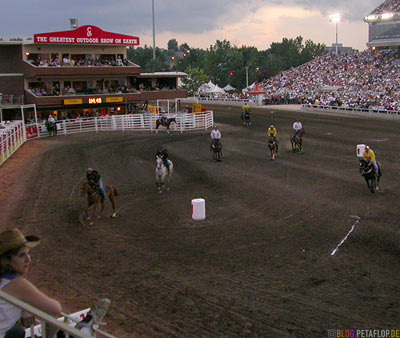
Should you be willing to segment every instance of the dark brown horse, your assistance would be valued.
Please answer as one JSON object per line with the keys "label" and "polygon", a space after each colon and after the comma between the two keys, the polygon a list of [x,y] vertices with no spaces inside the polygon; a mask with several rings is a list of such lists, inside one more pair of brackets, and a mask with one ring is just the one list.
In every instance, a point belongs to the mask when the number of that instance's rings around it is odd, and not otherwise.
{"label": "dark brown horse", "polygon": [[360,173],[364,178],[366,182],[371,193],[374,194],[376,190],[379,190],[379,184],[380,178],[382,175],[382,171],[381,166],[379,162],[377,162],[378,168],[378,174],[375,173],[375,170],[372,163],[364,160],[360,158],[359,167],[359,171]]}
{"label": "dark brown horse", "polygon": [[271,135],[268,139],[268,147],[270,150],[271,156],[271,160],[275,160],[276,155],[278,150],[276,138],[272,136]]}
{"label": "dark brown horse", "polygon": [[164,126],[166,127],[168,132],[169,132],[169,129],[172,122],[177,123],[176,118],[160,118],[156,120],[156,133],[160,125]]}
{"label": "dark brown horse", "polygon": [[290,137],[290,139],[292,146],[292,151],[294,152],[296,151],[301,152],[302,150],[302,138],[305,133],[305,131],[303,127],[297,134],[296,137]]}
{"label": "dark brown horse", "polygon": [[[97,218],[101,218],[101,214],[104,209],[104,199],[102,200],[99,192],[97,188],[90,185],[88,182],[84,181],[81,185],[81,195],[87,194],[87,199],[88,205],[85,211],[88,220],[90,220],[90,225],[94,224],[93,218],[98,202],[101,201],[101,209]],[[114,218],[116,217],[115,196],[119,195],[118,194],[116,188],[112,185],[105,185],[106,196],[110,199],[112,205],[113,211],[111,217]],[[89,208],[92,208],[90,215],[88,215]]]}
{"label": "dark brown horse", "polygon": [[215,139],[211,147],[212,147],[213,153],[213,159],[218,162],[221,161],[222,155],[222,144],[219,139]]}

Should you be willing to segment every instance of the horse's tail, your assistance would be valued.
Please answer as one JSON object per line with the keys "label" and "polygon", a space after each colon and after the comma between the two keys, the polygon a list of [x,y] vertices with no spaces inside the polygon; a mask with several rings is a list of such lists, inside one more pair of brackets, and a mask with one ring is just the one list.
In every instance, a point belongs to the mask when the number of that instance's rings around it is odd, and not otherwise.
{"label": "horse's tail", "polygon": [[119,195],[117,191],[116,187],[112,187],[114,188],[114,195],[117,196]]}

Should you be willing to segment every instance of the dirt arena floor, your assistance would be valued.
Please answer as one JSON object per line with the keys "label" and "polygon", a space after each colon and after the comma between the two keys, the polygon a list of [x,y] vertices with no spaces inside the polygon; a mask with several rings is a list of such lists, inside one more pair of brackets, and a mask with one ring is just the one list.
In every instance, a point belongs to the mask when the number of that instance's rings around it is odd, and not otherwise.
{"label": "dirt arena floor", "polygon": [[[28,142],[0,168],[0,219],[2,228],[20,227],[25,234],[37,234],[43,238],[41,246],[32,250],[33,263],[28,277],[41,289],[62,302],[65,312],[74,312],[89,306],[95,298],[108,297],[112,300],[105,330],[120,337],[292,337],[317,338],[328,337],[328,330],[400,328],[400,223],[399,212],[400,188],[400,121],[253,109],[251,128],[241,124],[239,107],[214,106],[215,120],[223,135],[223,160],[219,163],[213,161],[209,150],[210,130],[183,133],[113,132],[83,134]],[[117,198],[118,218],[110,218],[111,208],[108,202],[102,219],[90,227],[83,216],[86,199],[80,195],[78,185],[88,167],[97,168],[102,174],[106,184],[115,184],[119,194]],[[355,146],[361,143],[371,145],[383,167],[381,190],[372,196],[359,172]],[[155,186],[155,150],[161,145],[167,148],[175,168],[169,193],[158,195]],[[289,138],[295,117],[300,117],[306,130],[303,155],[292,153]],[[266,129],[271,122],[277,127],[281,150],[276,161],[271,161],[266,148]],[[207,220],[195,222],[191,218],[191,202],[192,198],[205,198]],[[354,226],[353,230],[335,254],[330,255]]]}

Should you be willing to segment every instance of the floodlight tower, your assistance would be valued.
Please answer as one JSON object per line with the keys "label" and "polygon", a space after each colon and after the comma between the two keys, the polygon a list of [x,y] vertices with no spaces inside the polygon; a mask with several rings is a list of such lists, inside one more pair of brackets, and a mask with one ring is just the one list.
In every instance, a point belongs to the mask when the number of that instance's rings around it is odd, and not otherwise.
{"label": "floodlight tower", "polygon": [[338,22],[342,21],[341,20],[341,14],[337,13],[329,15],[330,22],[335,23],[336,27],[336,54],[338,54]]}

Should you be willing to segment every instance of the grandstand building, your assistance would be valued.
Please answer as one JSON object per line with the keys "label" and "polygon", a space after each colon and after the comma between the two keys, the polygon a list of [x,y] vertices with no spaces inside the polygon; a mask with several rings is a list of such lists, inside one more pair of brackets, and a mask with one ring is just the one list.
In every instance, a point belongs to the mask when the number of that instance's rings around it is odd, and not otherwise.
{"label": "grandstand building", "polygon": [[22,41],[0,41],[0,119],[14,119],[22,104],[35,104],[39,115],[45,118],[51,113],[60,118],[73,118],[77,116],[93,116],[117,113],[132,113],[137,105],[159,99],[171,99],[187,97],[187,92],[178,88],[178,80],[187,74],[177,72],[149,73],[142,73],[140,66],[127,59],[127,46],[135,46],[139,44],[139,37],[107,32],[95,26],[87,25],[72,30],[57,32],[35,34],[33,39]]}
{"label": "grandstand building", "polygon": [[369,37],[367,45],[369,47],[380,48],[395,47],[400,46],[400,0],[387,0],[380,5],[364,18],[364,22],[367,22],[369,26]]}

